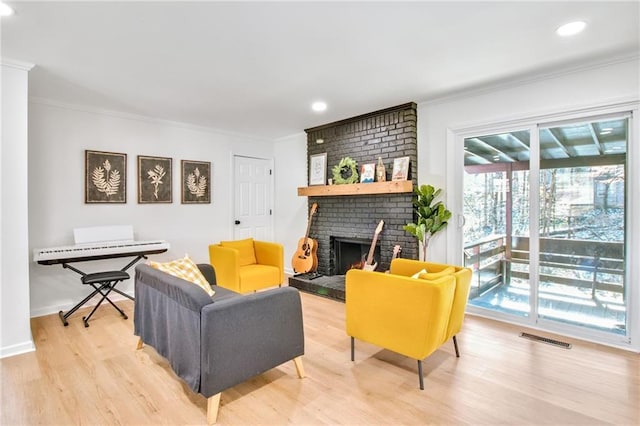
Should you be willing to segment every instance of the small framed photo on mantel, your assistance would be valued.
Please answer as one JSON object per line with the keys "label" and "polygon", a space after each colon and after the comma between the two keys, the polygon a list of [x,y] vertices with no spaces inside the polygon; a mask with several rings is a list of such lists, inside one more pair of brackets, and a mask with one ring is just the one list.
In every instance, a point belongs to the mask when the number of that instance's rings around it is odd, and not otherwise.
{"label": "small framed photo on mantel", "polygon": [[326,185],[327,157],[327,153],[323,153],[321,154],[310,155],[309,168],[309,185]]}
{"label": "small framed photo on mantel", "polygon": [[375,163],[366,163],[368,164],[363,164],[361,165],[360,174],[360,182],[363,183],[370,183],[374,182],[375,174]]}
{"label": "small framed photo on mantel", "polygon": [[392,181],[400,181],[408,179],[409,165],[410,161],[410,157],[406,156],[407,157],[401,157],[394,159],[392,177]]}

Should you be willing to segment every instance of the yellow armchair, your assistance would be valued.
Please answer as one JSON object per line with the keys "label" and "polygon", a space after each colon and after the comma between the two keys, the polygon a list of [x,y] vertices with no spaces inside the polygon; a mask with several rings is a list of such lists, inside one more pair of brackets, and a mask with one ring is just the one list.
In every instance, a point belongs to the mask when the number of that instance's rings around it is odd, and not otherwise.
{"label": "yellow armchair", "polygon": [[266,288],[281,285],[284,281],[284,247],[280,244],[271,242],[259,241],[250,238],[242,240],[225,241],[209,246],[209,254],[210,262],[214,267],[216,272],[217,284],[223,287],[239,293],[247,293]]}
{"label": "yellow armchair", "polygon": [[[453,336],[456,357],[460,355],[455,335],[461,330],[471,280],[471,269],[442,264],[429,263],[406,259],[393,259],[389,274],[353,269],[346,273],[346,330],[351,339],[351,359],[354,360],[355,344],[356,338],[417,360],[420,389],[424,389],[422,367],[422,361]],[[423,269],[427,271],[426,279],[411,277]]]}

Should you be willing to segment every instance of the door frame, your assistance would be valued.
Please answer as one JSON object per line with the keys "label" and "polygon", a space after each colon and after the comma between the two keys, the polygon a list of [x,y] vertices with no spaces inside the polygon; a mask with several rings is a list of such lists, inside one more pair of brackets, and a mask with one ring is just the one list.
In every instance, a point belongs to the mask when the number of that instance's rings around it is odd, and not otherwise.
{"label": "door frame", "polygon": [[468,137],[512,131],[517,128],[531,128],[530,193],[530,231],[531,235],[538,235],[539,217],[538,205],[539,201],[539,128],[554,123],[592,118],[604,115],[630,113],[627,153],[626,200],[626,234],[625,238],[627,267],[625,279],[627,286],[627,336],[621,336],[595,330],[590,330],[538,318],[537,311],[537,296],[539,244],[537,239],[531,239],[530,253],[530,285],[533,290],[531,296],[532,310],[530,316],[521,318],[498,312],[492,312],[468,305],[467,312],[476,315],[545,331],[553,332],[597,343],[633,351],[640,353],[640,236],[640,222],[640,199],[634,200],[631,194],[640,192],[640,107],[640,103],[636,100],[600,105],[595,105],[579,109],[513,118],[506,120],[470,124],[447,128],[446,136],[447,146],[447,171],[446,178],[447,188],[447,203],[455,214],[454,226],[448,227],[447,262],[455,264],[463,264],[463,228],[464,154],[464,139]]}
{"label": "door frame", "polygon": [[236,215],[236,199],[237,195],[236,188],[237,183],[235,178],[236,166],[236,157],[242,157],[267,161],[271,172],[268,182],[270,191],[268,201],[271,207],[272,214],[270,216],[270,221],[269,225],[270,229],[270,240],[274,241],[275,223],[275,214],[276,214],[274,201],[275,199],[275,187],[274,189],[275,176],[274,159],[260,156],[255,156],[238,153],[231,153],[231,169],[230,190],[232,197],[231,196],[230,217],[230,233],[235,239],[235,232],[236,228],[233,222],[234,222]]}

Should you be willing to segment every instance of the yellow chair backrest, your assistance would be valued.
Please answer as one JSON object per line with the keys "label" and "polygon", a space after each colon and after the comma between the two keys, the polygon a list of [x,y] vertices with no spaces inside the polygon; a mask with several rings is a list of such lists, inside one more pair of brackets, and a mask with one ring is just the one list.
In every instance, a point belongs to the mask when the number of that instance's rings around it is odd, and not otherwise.
{"label": "yellow chair backrest", "polygon": [[213,244],[209,246],[209,254],[210,262],[215,268],[218,285],[240,293],[246,293],[270,287],[281,285],[284,281],[284,247],[278,243],[254,240],[250,238],[245,240],[229,241],[224,241],[219,244]]}

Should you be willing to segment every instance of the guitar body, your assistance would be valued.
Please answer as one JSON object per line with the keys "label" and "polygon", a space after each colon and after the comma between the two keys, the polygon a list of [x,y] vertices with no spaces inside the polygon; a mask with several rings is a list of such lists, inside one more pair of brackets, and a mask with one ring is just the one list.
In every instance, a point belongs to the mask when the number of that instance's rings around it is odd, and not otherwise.
{"label": "guitar body", "polygon": [[299,240],[297,248],[292,258],[292,267],[295,273],[304,273],[316,271],[318,266],[317,251],[317,241],[309,237],[309,232],[313,216],[317,209],[317,205],[315,202],[312,206],[309,217],[305,236]]}
{"label": "guitar body", "polygon": [[364,262],[364,264],[362,267],[363,270],[368,271],[375,271],[378,265],[376,261],[372,264],[367,264],[365,260]]}
{"label": "guitar body", "polygon": [[299,240],[297,248],[292,258],[292,266],[295,273],[305,273],[316,270],[318,265],[317,252],[317,241],[311,238],[306,238],[304,237]]}

